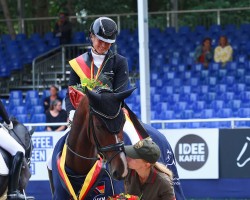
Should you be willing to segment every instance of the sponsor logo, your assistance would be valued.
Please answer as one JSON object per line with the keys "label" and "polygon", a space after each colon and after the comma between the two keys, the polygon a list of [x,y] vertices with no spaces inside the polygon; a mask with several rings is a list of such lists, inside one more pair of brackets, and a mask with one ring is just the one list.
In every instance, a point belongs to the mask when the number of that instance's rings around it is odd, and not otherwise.
{"label": "sponsor logo", "polygon": [[177,143],[175,150],[176,159],[179,165],[184,169],[192,171],[200,169],[206,162],[208,158],[209,151],[208,150],[208,146],[204,139],[197,135],[193,134],[189,134],[181,138]]}
{"label": "sponsor logo", "polygon": [[[240,167],[244,167],[250,160],[250,156],[249,152],[250,152],[249,150],[247,151],[248,146],[250,146],[250,137],[246,137],[246,141],[243,146],[237,158],[237,166]],[[248,151],[248,156],[247,154]]]}

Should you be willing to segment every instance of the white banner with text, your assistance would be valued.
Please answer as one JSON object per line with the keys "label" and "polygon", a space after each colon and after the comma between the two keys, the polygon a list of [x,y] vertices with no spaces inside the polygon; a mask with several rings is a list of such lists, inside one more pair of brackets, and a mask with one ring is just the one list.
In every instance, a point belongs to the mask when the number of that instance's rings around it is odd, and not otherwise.
{"label": "white banner with text", "polygon": [[215,179],[219,178],[219,162],[218,158],[219,152],[219,129],[172,129],[164,130],[158,130],[165,135],[171,146],[175,155],[178,172],[181,179]]}

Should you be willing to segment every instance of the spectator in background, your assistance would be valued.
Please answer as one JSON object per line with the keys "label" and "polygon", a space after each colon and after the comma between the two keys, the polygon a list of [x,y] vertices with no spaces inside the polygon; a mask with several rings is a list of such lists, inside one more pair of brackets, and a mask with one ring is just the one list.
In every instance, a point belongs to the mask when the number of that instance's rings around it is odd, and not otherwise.
{"label": "spectator in background", "polygon": [[44,108],[45,112],[48,111],[49,107],[50,107],[50,103],[55,100],[57,99],[61,101],[62,102],[61,96],[60,98],[58,94],[59,89],[54,85],[53,84],[50,88],[50,96],[49,96],[44,99]]}
{"label": "spectator in background", "polygon": [[223,65],[224,67],[227,62],[232,60],[233,52],[233,50],[231,46],[228,42],[228,40],[226,36],[221,36],[219,40],[219,44],[215,49],[214,57],[214,61],[218,63],[222,63],[222,67]]}
{"label": "spectator in background", "polygon": [[54,35],[60,39],[60,44],[69,44],[71,42],[71,38],[72,26],[70,22],[69,22],[67,18],[67,14],[63,12],[62,11],[59,15],[59,19],[56,23],[54,29]]}
{"label": "spectator in background", "polygon": [[196,62],[201,63],[206,67],[208,67],[209,62],[211,62],[213,58],[213,50],[211,46],[211,38],[207,38],[209,37],[205,38],[202,42],[202,44],[195,49],[195,55],[194,53],[195,60]]}
{"label": "spectator in background", "polygon": [[[46,112],[46,123],[54,123],[67,122],[67,115],[66,111],[62,109],[62,104],[60,100],[56,99],[57,100],[52,101],[50,108],[51,109]],[[48,131],[62,131],[66,129],[66,126],[64,125],[60,126],[47,126],[46,129]]]}

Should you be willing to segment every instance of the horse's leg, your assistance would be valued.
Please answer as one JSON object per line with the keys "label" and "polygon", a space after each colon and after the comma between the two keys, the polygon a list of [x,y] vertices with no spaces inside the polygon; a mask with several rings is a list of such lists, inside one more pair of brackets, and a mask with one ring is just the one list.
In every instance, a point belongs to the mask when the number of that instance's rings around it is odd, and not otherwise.
{"label": "horse's leg", "polygon": [[0,176],[0,200],[5,199],[6,199],[6,195],[8,180],[8,176]]}
{"label": "horse's leg", "polygon": [[47,169],[48,171],[49,183],[50,181],[50,186],[52,197],[53,197],[55,189],[54,187],[54,183],[53,179],[52,170],[51,171],[48,167]]}

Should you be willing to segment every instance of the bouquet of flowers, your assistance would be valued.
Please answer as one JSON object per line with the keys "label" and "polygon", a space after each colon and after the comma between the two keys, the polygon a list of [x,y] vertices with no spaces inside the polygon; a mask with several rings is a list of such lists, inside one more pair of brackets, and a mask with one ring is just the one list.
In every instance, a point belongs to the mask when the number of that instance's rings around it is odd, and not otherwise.
{"label": "bouquet of flowers", "polygon": [[133,195],[121,193],[122,194],[118,194],[111,197],[108,197],[108,200],[140,200],[140,197]]}
{"label": "bouquet of flowers", "polygon": [[103,83],[98,80],[85,78],[86,79],[81,80],[81,84],[76,85],[72,86],[69,86],[69,96],[73,106],[76,108],[77,108],[83,96],[86,92],[86,88],[91,89],[93,89],[97,87],[106,88],[108,89],[109,88],[108,85],[104,85]]}

